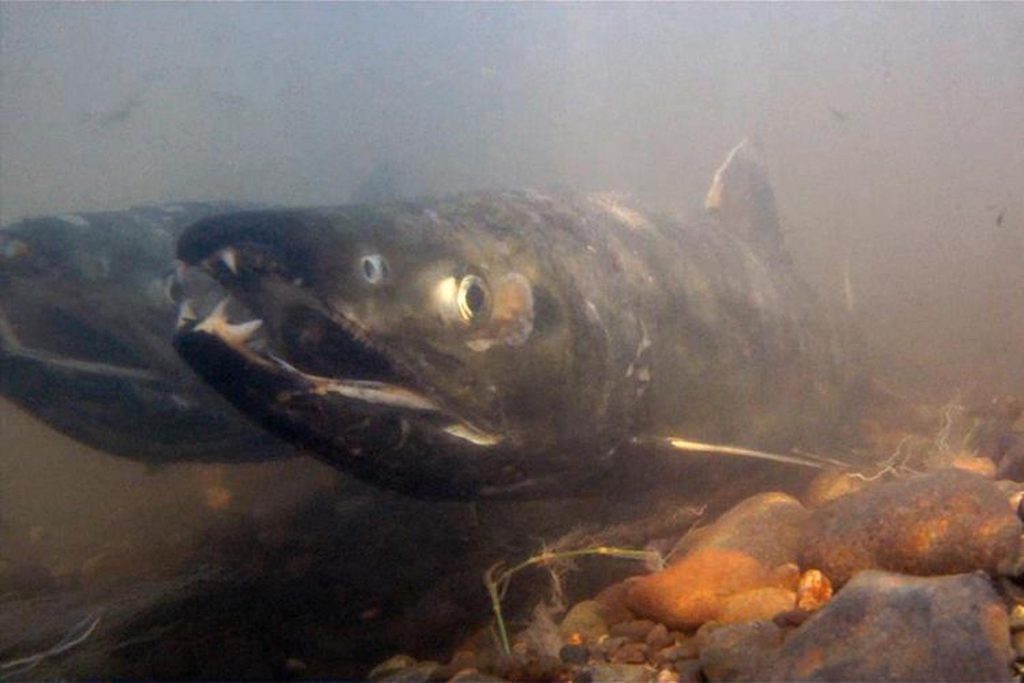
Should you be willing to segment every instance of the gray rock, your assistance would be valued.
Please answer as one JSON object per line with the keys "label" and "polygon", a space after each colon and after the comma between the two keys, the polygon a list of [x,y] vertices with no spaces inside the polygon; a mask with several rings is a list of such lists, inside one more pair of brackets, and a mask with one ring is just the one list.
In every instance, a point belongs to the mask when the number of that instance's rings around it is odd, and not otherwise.
{"label": "gray rock", "polygon": [[700,661],[704,676],[711,682],[734,682],[762,680],[765,671],[769,670],[782,643],[782,632],[772,621],[754,621],[742,623],[723,625],[708,631],[703,639]]}
{"label": "gray rock", "polygon": [[987,578],[981,573],[929,578],[912,577],[876,571],[858,573],[835,598],[787,638],[771,671],[761,675],[774,681],[1010,681],[1013,657],[1009,637],[1009,621],[1006,609]]}

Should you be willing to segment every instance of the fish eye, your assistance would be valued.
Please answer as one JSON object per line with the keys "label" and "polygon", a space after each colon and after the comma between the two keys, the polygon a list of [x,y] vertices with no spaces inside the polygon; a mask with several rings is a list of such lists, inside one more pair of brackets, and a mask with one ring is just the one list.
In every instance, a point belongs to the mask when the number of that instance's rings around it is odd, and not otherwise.
{"label": "fish eye", "polygon": [[486,312],[490,298],[486,283],[480,277],[469,275],[462,278],[459,287],[457,298],[457,302],[459,313],[466,322],[471,322]]}
{"label": "fish eye", "polygon": [[388,266],[384,257],[378,254],[373,254],[362,257],[360,267],[363,278],[370,284],[377,284],[383,281],[388,275]]}

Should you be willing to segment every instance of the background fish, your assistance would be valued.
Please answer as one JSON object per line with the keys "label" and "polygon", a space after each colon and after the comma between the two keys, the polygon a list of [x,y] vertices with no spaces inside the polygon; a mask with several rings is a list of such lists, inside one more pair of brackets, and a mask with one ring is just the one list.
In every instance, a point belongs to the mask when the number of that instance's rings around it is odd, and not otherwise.
{"label": "background fish", "polygon": [[252,426],[229,405],[199,382],[166,341],[177,315],[173,273],[173,242],[186,225],[198,219],[239,205],[207,203],[140,207],[121,212],[74,214],[28,219],[0,229],[0,392],[56,429],[98,449],[156,464],[177,460],[211,460],[245,461],[290,454],[291,449]]}
{"label": "background fish", "polygon": [[212,308],[193,305],[174,342],[184,358],[208,383],[275,433],[365,480],[415,495],[458,498],[575,494],[664,479],[663,460],[678,461],[680,450],[745,455],[816,466],[823,461],[791,452],[842,444],[853,413],[857,385],[856,358],[795,270],[782,242],[771,188],[752,144],[735,148],[711,183],[707,214],[687,224],[640,210],[613,194],[578,197],[529,192],[483,192],[437,200],[317,209],[244,212],[201,220],[178,239],[178,257],[204,277],[212,274],[231,294]]}

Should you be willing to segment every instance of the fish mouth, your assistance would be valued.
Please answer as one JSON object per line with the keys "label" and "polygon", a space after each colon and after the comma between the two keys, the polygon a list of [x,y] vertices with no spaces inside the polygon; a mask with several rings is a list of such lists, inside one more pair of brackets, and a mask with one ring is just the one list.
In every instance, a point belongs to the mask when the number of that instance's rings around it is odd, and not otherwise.
{"label": "fish mouth", "polygon": [[474,498],[477,485],[452,474],[460,457],[493,448],[504,440],[501,433],[461,416],[419,379],[411,364],[388,351],[352,316],[324,302],[318,294],[331,274],[321,267],[327,235],[315,220],[298,220],[292,215],[262,212],[202,220],[183,234],[178,244],[179,277],[184,295],[173,343],[181,356],[207,383],[272,432],[369,481],[421,497]]}

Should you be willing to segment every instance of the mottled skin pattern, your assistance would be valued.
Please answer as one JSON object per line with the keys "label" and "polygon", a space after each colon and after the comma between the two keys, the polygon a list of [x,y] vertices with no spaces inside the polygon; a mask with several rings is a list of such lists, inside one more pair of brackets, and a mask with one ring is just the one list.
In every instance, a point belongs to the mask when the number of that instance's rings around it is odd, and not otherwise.
{"label": "mottled skin pattern", "polygon": [[27,219],[0,229],[0,393],[60,431],[95,448],[155,464],[178,460],[249,460],[291,453],[292,449],[259,430],[202,383],[178,357],[167,339],[175,324],[179,306],[172,299],[174,241],[188,224],[211,214],[241,207],[222,204],[180,204],[137,208],[125,211],[66,215]]}
{"label": "mottled skin pattern", "polygon": [[[247,307],[243,314],[261,318],[273,353],[305,372],[335,378],[349,376],[355,367],[347,360],[357,347],[389,362],[391,367],[364,375],[416,389],[444,407],[440,415],[387,408],[332,394],[310,393],[298,376],[205,332],[185,328],[175,339],[181,354],[211,385],[280,436],[318,452],[324,459],[371,482],[417,495],[454,498],[534,496],[620,490],[628,477],[648,484],[666,477],[661,459],[679,471],[689,457],[658,446],[659,437],[675,436],[764,448],[813,450],[835,442],[839,424],[850,424],[851,362],[848,352],[781,248],[755,246],[712,214],[686,224],[630,207],[613,196],[574,197],[515,192],[466,194],[433,201],[272,212],[250,212],[201,221],[179,239],[178,257],[195,266],[229,246],[238,257],[238,274],[215,268],[219,282]],[[446,325],[431,297],[436,281],[472,274],[494,284],[514,272],[531,282],[535,311],[532,332],[522,344],[497,343],[482,351],[470,347],[477,329]],[[438,427],[453,416],[504,438],[496,445],[481,446],[445,433]],[[358,267],[365,254],[382,254],[390,266],[387,283],[368,285]]]}

